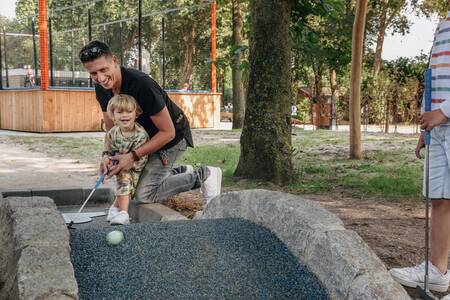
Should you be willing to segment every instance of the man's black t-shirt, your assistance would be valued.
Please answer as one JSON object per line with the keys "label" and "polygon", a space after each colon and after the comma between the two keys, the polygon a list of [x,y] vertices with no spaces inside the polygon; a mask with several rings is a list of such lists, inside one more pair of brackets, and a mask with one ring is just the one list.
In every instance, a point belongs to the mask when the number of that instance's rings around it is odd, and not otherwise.
{"label": "man's black t-shirt", "polygon": [[[138,117],[137,122],[144,127],[151,138],[158,132],[158,128],[153,123],[150,117],[158,113],[165,107],[167,107],[176,131],[176,135],[174,139],[163,147],[161,149],[165,150],[175,145],[184,138],[189,146],[193,147],[193,141],[188,120],[181,109],[174,103],[170,99],[167,94],[151,77],[144,73],[137,70],[121,67],[122,82],[120,92],[120,94],[126,94],[134,97],[144,112]],[[106,112],[108,102],[113,96],[112,91],[104,89],[101,85],[96,84],[95,87],[97,101],[99,102],[103,112]]]}

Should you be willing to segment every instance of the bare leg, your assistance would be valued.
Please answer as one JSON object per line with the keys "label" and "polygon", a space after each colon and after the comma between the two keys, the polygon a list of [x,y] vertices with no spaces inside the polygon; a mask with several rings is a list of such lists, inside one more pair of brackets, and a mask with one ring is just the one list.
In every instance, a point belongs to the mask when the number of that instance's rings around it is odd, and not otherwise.
{"label": "bare leg", "polygon": [[430,246],[431,257],[431,261],[444,275],[447,271],[448,265],[448,256],[450,248],[450,200],[432,200],[431,219]]}
{"label": "bare leg", "polygon": [[116,204],[119,209],[119,211],[124,211],[128,213],[129,201],[129,195],[125,195],[123,196],[116,196]]}

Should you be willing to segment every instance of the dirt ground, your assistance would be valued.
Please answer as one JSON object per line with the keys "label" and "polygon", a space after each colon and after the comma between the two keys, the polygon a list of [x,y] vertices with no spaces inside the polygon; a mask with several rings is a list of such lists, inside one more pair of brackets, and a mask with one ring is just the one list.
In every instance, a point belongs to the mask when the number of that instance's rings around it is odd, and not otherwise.
{"label": "dirt ground", "polygon": [[[343,220],[346,228],[356,231],[385,264],[387,268],[412,265],[422,261],[424,256],[424,205],[419,206],[407,203],[392,203],[378,199],[356,199],[345,196],[344,192],[337,192],[327,195],[304,195],[305,197],[319,202],[323,207],[334,213]],[[26,187],[42,188],[57,187],[89,187],[94,183],[97,176],[95,163],[85,163],[78,160],[72,159],[50,157],[46,154],[38,151],[31,151],[22,145],[8,142],[8,140],[1,137],[11,133],[0,131],[0,190],[11,189],[22,189]],[[190,218],[196,211],[201,209],[203,205],[202,197],[195,191],[181,194],[168,200],[166,204],[178,210]],[[199,144],[237,142],[239,138],[236,132],[222,133],[219,137],[215,131],[200,131],[194,131],[196,143]],[[413,288],[407,290],[413,298],[418,297]],[[112,185],[112,181],[106,184]]]}

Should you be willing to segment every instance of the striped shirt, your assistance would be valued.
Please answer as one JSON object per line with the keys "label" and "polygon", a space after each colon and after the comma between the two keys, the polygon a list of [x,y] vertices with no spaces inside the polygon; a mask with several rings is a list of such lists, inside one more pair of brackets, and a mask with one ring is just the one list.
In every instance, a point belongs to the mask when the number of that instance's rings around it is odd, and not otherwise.
{"label": "striped shirt", "polygon": [[436,29],[435,36],[431,53],[430,62],[429,66],[432,71],[432,100],[431,109],[433,110],[440,109],[450,119],[450,10],[447,17],[447,18],[440,23]]}

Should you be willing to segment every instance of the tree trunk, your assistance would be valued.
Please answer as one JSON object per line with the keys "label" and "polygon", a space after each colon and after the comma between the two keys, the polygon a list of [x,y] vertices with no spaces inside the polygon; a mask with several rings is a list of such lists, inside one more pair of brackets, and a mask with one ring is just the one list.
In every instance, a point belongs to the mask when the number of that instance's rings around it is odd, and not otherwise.
{"label": "tree trunk", "polygon": [[368,0],[358,0],[356,7],[356,12],[353,29],[352,42],[352,59],[351,70],[350,103],[349,107],[350,111],[350,157],[356,159],[361,159],[361,111],[360,88],[362,61],[362,57],[364,42],[364,34],[367,6]]}
{"label": "tree trunk", "polygon": [[233,120],[232,129],[239,129],[243,127],[245,111],[245,105],[244,88],[242,78],[242,72],[240,68],[242,59],[242,51],[241,49],[243,41],[242,34],[243,20],[239,5],[239,0],[232,0],[232,14],[233,24],[232,43],[235,48],[238,49],[233,55],[232,68],[232,77],[233,99]]}
{"label": "tree trunk", "polygon": [[382,51],[384,42],[385,34],[387,26],[387,5],[389,5],[385,2],[387,1],[383,2],[383,7],[379,21],[379,29],[377,35],[376,50],[374,59],[373,70],[373,76],[377,76],[380,70],[381,62]]}
{"label": "tree trunk", "polygon": [[187,32],[186,30],[186,34],[183,40],[184,41],[183,62],[179,82],[180,88],[186,83],[192,84],[192,78],[193,58],[195,51],[195,43],[194,41],[196,32],[195,21]]}
{"label": "tree trunk", "polygon": [[313,64],[314,80],[314,86],[315,102],[319,104],[322,104],[322,78],[323,70],[321,65],[314,66]]}
{"label": "tree trunk", "polygon": [[235,175],[244,178],[265,180],[280,184],[285,184],[291,182],[293,176],[290,113],[292,96],[291,85],[291,37],[289,33],[291,6],[291,0],[250,0],[252,24],[250,43],[250,72],[244,125],[241,137],[241,153]]}
{"label": "tree trunk", "polygon": [[336,93],[337,87],[336,76],[336,72],[333,68],[331,71],[330,69],[330,77],[331,97],[331,126],[336,126],[336,130],[337,128],[337,121],[336,102]]}
{"label": "tree trunk", "polygon": [[389,97],[386,98],[385,116],[385,133],[389,133],[389,124],[390,108],[390,104]]}

